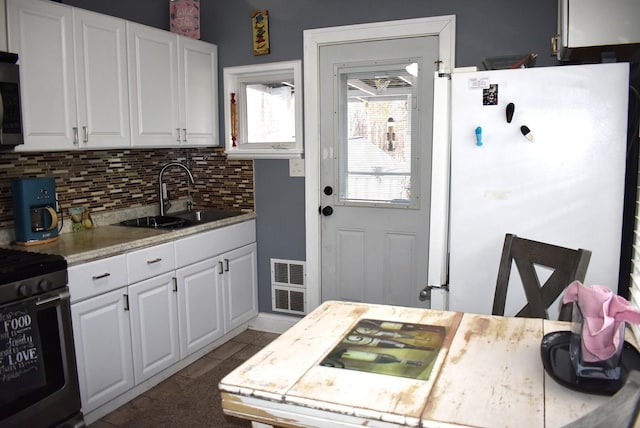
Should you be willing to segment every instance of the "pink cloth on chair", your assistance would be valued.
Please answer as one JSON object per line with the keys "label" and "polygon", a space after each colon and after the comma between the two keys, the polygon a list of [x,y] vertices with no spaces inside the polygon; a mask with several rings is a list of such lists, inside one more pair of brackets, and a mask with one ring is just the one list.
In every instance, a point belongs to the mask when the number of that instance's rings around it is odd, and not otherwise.
{"label": "pink cloth on chair", "polygon": [[563,299],[563,303],[576,302],[580,308],[583,318],[582,342],[583,360],[587,362],[601,361],[612,357],[623,344],[621,337],[618,333],[620,328],[624,328],[625,322],[636,324],[640,323],[640,310],[634,307],[624,298],[615,294],[608,288],[600,285],[584,286],[581,282],[576,280],[567,287]]}

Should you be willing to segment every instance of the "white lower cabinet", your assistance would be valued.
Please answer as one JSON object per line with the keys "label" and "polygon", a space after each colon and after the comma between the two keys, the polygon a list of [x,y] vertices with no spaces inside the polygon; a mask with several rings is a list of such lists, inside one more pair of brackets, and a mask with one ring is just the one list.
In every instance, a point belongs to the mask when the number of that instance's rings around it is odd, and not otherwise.
{"label": "white lower cabinet", "polygon": [[69,267],[69,283],[72,317],[82,408],[85,415],[141,384],[199,350],[213,343],[258,315],[256,261],[255,220],[192,235],[178,240],[75,266]]}
{"label": "white lower cabinet", "polygon": [[218,272],[218,264],[216,260],[210,259],[176,270],[176,276],[178,287],[178,308],[180,332],[180,354],[183,358],[221,337],[224,333],[223,318],[221,308],[222,297],[221,278]]}
{"label": "white lower cabinet", "polygon": [[257,257],[256,244],[254,243],[231,251],[221,256],[224,268],[223,284],[226,330],[229,331],[254,318],[258,313],[257,280]]}
{"label": "white lower cabinet", "polygon": [[130,307],[131,334],[135,383],[138,384],[167,368],[180,360],[175,280],[172,272],[128,286],[128,299]]}
{"label": "white lower cabinet", "polygon": [[134,382],[129,314],[126,310],[126,286],[77,303],[72,304],[72,321],[78,374],[83,413],[86,413],[104,404],[133,387]]}

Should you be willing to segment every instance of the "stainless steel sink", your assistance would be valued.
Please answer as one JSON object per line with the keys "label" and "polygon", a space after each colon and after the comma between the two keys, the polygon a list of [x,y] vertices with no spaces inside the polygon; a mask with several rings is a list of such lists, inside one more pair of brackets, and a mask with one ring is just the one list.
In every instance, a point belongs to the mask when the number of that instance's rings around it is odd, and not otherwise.
{"label": "stainless steel sink", "polygon": [[172,213],[172,215],[189,221],[194,224],[198,224],[216,221],[244,214],[244,213],[240,211],[220,210],[208,210],[200,209],[184,212],[176,213]]}
{"label": "stainless steel sink", "polygon": [[151,228],[166,229],[177,229],[187,227],[193,225],[193,223],[186,219],[180,217],[170,216],[149,216],[127,220],[120,222],[120,225],[131,227]]}
{"label": "stainless steel sink", "polygon": [[164,229],[179,229],[200,224],[212,222],[244,214],[242,211],[209,210],[194,210],[182,212],[171,213],[171,215],[155,216],[150,216],[127,220],[118,223],[123,226],[134,227]]}

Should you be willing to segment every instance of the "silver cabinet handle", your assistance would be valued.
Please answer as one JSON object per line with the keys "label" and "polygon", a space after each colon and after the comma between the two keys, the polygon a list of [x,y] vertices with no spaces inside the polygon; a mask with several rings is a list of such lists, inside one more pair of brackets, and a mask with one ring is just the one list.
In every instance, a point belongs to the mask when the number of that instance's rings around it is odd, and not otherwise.
{"label": "silver cabinet handle", "polygon": [[129,301],[128,294],[125,294],[123,295],[124,299],[124,309],[125,311],[129,311]]}
{"label": "silver cabinet handle", "polygon": [[73,132],[73,145],[77,146],[79,144],[78,137],[78,129],[77,127],[74,127],[72,128]]}
{"label": "silver cabinet handle", "polygon": [[185,128],[182,129],[183,133],[183,139],[182,141],[186,143],[187,141],[187,129]]}
{"label": "silver cabinet handle", "polygon": [[88,127],[86,126],[81,127],[83,128],[84,137],[83,141],[84,143],[88,143],[89,139],[88,132]]}
{"label": "silver cabinet handle", "polygon": [[100,275],[97,275],[92,277],[93,280],[96,280],[108,277],[110,276],[110,273],[107,272]]}
{"label": "silver cabinet handle", "polygon": [[220,261],[218,262],[219,268],[219,274],[223,274],[224,272],[224,266],[222,261]]}
{"label": "silver cabinet handle", "polygon": [[157,259],[149,260],[148,259],[147,264],[152,264],[157,263],[162,261],[162,258],[155,258]]}
{"label": "silver cabinet handle", "polygon": [[177,142],[180,143],[181,141],[181,132],[180,128],[176,128],[177,134]]}
{"label": "silver cabinet handle", "polygon": [[225,271],[228,272],[229,270],[229,259],[224,259],[225,263]]}
{"label": "silver cabinet handle", "polygon": [[172,277],[172,278],[174,285],[173,292],[177,292],[177,279],[176,277]]}

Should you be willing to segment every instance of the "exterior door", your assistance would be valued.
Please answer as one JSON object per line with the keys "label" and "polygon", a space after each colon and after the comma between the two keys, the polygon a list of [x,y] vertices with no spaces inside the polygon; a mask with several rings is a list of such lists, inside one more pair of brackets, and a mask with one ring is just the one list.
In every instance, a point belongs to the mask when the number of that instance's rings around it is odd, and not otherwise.
{"label": "exterior door", "polygon": [[419,293],[427,284],[429,236],[429,215],[433,101],[433,77],[438,57],[438,39],[435,35],[320,46],[319,56],[320,98],[320,154],[321,248],[321,300],[341,300],[423,307],[428,304],[418,299]]}

